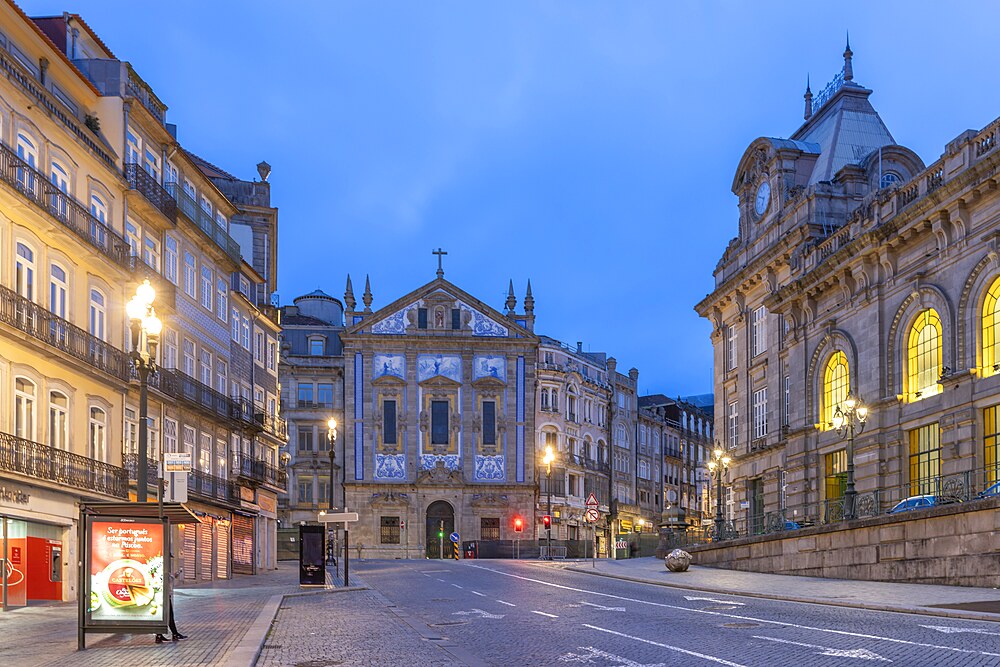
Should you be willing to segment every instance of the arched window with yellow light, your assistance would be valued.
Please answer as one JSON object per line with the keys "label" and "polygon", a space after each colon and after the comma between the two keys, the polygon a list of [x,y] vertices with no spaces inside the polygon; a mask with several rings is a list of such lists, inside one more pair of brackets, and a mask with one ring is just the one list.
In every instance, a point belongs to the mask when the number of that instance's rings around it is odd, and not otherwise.
{"label": "arched window with yellow light", "polygon": [[981,321],[982,333],[982,371],[984,378],[1000,372],[1000,276],[989,287],[984,301]]}
{"label": "arched window with yellow light", "polygon": [[938,393],[942,390],[938,383],[942,368],[942,330],[939,316],[933,308],[920,312],[909,331],[907,350],[907,395],[909,400],[919,400]]}
{"label": "arched window with yellow light", "polygon": [[850,390],[849,365],[844,351],[837,350],[830,358],[825,367],[823,386],[823,395],[821,422],[825,428],[830,428],[833,422],[833,416],[837,406],[843,403]]}

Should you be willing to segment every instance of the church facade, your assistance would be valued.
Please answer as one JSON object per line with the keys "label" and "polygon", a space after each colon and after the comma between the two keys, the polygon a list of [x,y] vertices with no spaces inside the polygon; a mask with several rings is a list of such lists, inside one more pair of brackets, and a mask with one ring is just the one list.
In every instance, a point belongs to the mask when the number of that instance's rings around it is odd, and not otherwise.
{"label": "church facade", "polygon": [[[1000,198],[998,183],[1000,118],[981,131],[965,131],[947,145],[941,158],[929,165],[895,140],[869,101],[872,91],[854,82],[852,52],[847,46],[843,71],[816,98],[807,87],[804,124],[787,139],[762,137],[751,143],[737,167],[732,189],[739,202],[739,232],[726,249],[715,271],[715,288],[695,309],[713,323],[716,433],[733,458],[726,491],[728,518],[752,533],[789,520],[802,523],[839,521],[843,516],[849,464],[853,464],[858,494],[854,510],[858,517],[886,511],[903,497],[926,494],[967,499],[998,479],[997,418],[1000,395],[998,352],[1000,317]],[[861,400],[868,408],[864,431],[855,432],[853,459],[844,433],[835,429],[837,408],[846,408],[848,395]]]}
{"label": "church facade", "polygon": [[[369,557],[437,557],[451,554],[450,534],[457,531],[462,541],[530,539],[534,532],[537,485],[534,440],[536,359],[539,341],[533,332],[534,303],[529,284],[522,313],[515,312],[516,302],[512,288],[502,314],[444,279],[440,267],[436,279],[376,311],[371,308],[373,297],[367,280],[360,311],[349,281],[345,299],[345,329],[341,335],[344,364],[344,392],[342,433],[344,505],[360,514],[360,522],[350,525],[351,543]],[[524,534],[514,534],[514,517],[524,520]]]}

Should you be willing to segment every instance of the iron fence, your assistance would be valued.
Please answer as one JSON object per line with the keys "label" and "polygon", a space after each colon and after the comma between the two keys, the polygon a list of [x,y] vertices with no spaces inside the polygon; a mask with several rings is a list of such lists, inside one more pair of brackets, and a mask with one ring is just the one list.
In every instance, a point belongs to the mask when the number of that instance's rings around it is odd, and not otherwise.
{"label": "iron fence", "polygon": [[117,378],[127,380],[130,376],[131,362],[125,352],[77,327],[37,304],[21,296],[7,287],[0,286],[0,321],[67,354]]}
{"label": "iron fence", "polygon": [[11,434],[0,432],[0,470],[13,472],[83,490],[126,499],[128,487],[125,470],[107,463],[21,438]]}
{"label": "iron fence", "polygon": [[155,207],[159,210],[171,221],[176,223],[177,207],[176,201],[162,185],[140,165],[135,163],[125,163],[123,171],[125,178],[131,188],[139,192]]}

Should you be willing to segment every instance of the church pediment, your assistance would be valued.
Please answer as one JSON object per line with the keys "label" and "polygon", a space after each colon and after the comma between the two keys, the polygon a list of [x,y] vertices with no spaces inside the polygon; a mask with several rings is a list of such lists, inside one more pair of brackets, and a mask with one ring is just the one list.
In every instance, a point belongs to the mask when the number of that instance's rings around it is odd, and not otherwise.
{"label": "church pediment", "polygon": [[507,385],[504,382],[494,377],[486,377],[475,380],[472,384],[477,390],[501,389]]}
{"label": "church pediment", "polygon": [[418,385],[426,389],[454,389],[460,387],[462,384],[444,376],[435,376],[418,383]]}
{"label": "church pediment", "polygon": [[504,495],[488,493],[489,494],[474,494],[471,505],[478,508],[501,508],[508,507],[510,503],[508,496]]}
{"label": "church pediment", "polygon": [[405,386],[406,383],[404,379],[393,375],[382,375],[372,381],[372,385],[378,387],[400,387]]}

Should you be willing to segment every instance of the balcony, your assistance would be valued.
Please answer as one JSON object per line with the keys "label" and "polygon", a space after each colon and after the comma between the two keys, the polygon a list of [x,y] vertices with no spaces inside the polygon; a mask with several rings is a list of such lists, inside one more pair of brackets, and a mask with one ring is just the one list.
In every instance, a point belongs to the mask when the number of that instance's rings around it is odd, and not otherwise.
{"label": "balcony", "polygon": [[285,490],[287,483],[287,474],[284,469],[280,469],[260,459],[253,459],[248,456],[238,455],[234,458],[234,473],[239,476],[258,484],[266,484],[277,489]]}
{"label": "balcony", "polygon": [[191,196],[184,192],[178,183],[167,183],[165,187],[170,194],[174,197],[181,212],[190,220],[211,240],[237,263],[241,262],[241,254],[239,245],[228,233],[226,229],[218,224],[210,213],[201,208]]}
{"label": "balcony", "polygon": [[287,422],[283,419],[268,413],[260,405],[256,405],[244,398],[234,398],[232,410],[233,419],[240,421],[247,427],[259,432],[263,431],[280,440],[287,441]]}
{"label": "balcony", "polygon": [[142,80],[134,70],[129,63],[124,63],[127,69],[127,76],[124,84],[125,92],[139,101],[159,123],[165,125],[165,116],[167,108],[153,92],[151,88]]}
{"label": "balcony", "polygon": [[131,189],[138,191],[154,207],[158,210],[173,223],[176,224],[177,214],[177,203],[166,189],[162,187],[157,180],[144,170],[141,165],[134,163],[125,163],[123,173]]}
{"label": "balcony", "polygon": [[6,287],[0,285],[0,321],[73,357],[97,369],[122,380],[129,380],[131,363],[126,353],[108,343],[97,338],[20,295]]}
{"label": "balcony", "polygon": [[38,104],[47,114],[56,119],[66,127],[69,132],[86,145],[88,149],[111,168],[115,169],[115,159],[94,140],[95,134],[75,117],[67,113],[68,109],[42,86],[38,84],[36,78],[28,72],[7,52],[0,50],[0,68],[6,73],[8,80],[16,83],[30,97],[34,98]]}
{"label": "balcony", "polygon": [[89,210],[70,196],[55,188],[44,174],[29,166],[8,146],[0,144],[0,179],[25,197],[41,211],[49,215],[120,267],[130,269],[130,249],[127,243],[111,229],[91,214]]}
{"label": "balcony", "polygon": [[192,470],[189,475],[189,493],[208,499],[215,500],[238,505],[240,501],[238,486],[233,481],[196,470]]}
{"label": "balcony", "polygon": [[46,480],[85,491],[126,499],[128,486],[125,470],[103,462],[23,439],[7,433],[0,432],[0,470],[21,474],[35,479]]}
{"label": "balcony", "polygon": [[172,398],[183,400],[195,407],[207,412],[213,416],[220,417],[228,420],[233,418],[232,400],[225,395],[175,369],[165,369],[159,368],[156,373],[150,375],[149,386]]}

